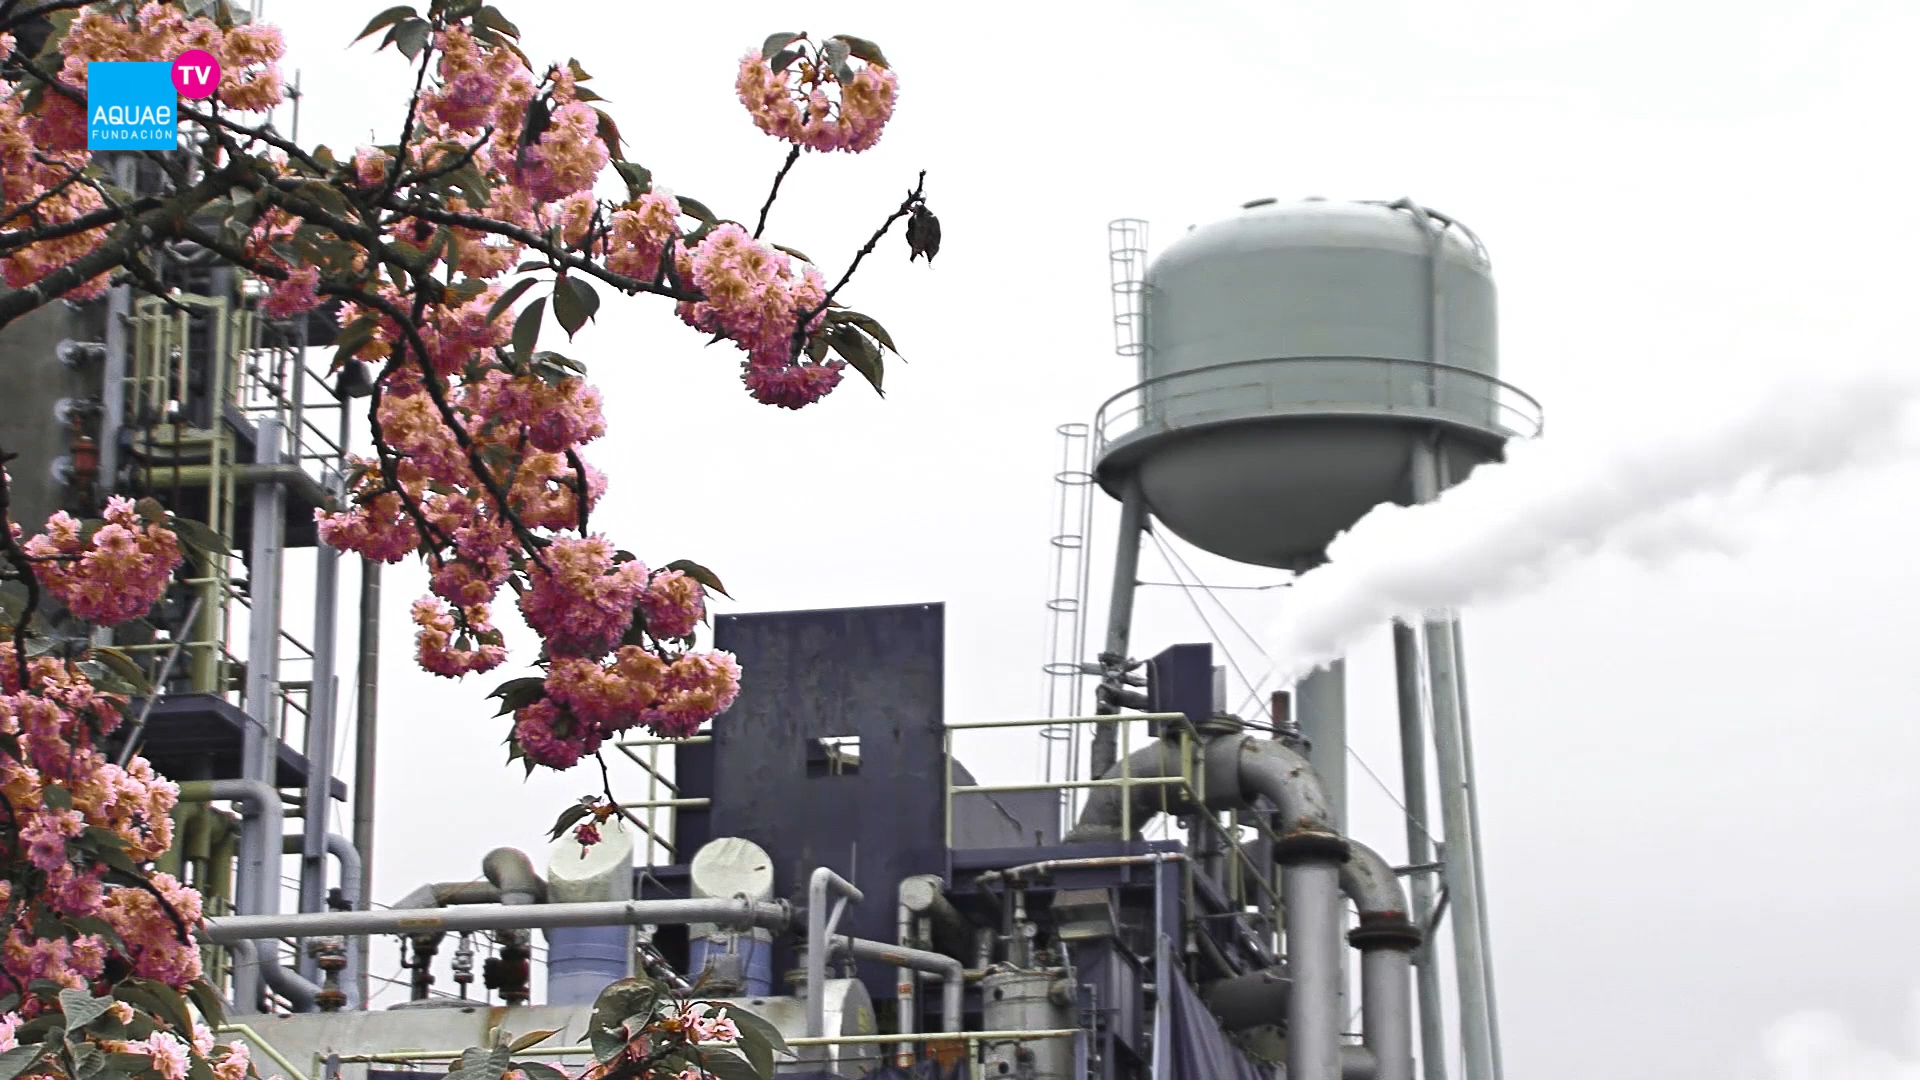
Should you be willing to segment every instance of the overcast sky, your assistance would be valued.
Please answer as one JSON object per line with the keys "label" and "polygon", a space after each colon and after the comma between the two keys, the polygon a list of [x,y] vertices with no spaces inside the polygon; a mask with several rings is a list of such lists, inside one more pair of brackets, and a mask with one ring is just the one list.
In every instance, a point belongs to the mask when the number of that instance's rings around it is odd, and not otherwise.
{"label": "overcast sky", "polygon": [[[573,348],[607,394],[612,431],[592,452],[613,480],[598,523],[653,564],[694,556],[721,573],[744,611],[942,600],[948,610],[948,716],[984,720],[1037,714],[1056,424],[1085,418],[1133,375],[1110,351],[1105,224],[1122,215],[1151,220],[1157,246],[1256,197],[1415,198],[1465,220],[1490,247],[1501,295],[1503,375],[1544,402],[1550,432],[1653,425],[1650,416],[1713,417],[1725,392],[1846,360],[1913,362],[1913,46],[1920,10],[1901,2],[1344,3],[974,4],[943,11],[898,3],[770,4],[742,1],[709,7],[574,2],[507,6],[535,59],[579,57],[656,181],[736,217],[756,211],[783,149],[753,129],[730,89],[734,61],[770,31],[852,32],[879,40],[901,74],[900,110],[878,149],[855,158],[809,156],[788,182],[769,235],[838,269],[923,167],[946,238],[937,266],[908,265],[899,239],[886,243],[846,299],[885,321],[912,362],[890,370],[884,403],[856,381],[799,414],[753,405],[737,382],[735,352],[707,348],[657,303],[613,302]],[[1539,592],[1465,613],[1489,892],[1508,1075],[1576,1080],[1908,1080],[1916,1074],[1920,874],[1909,843],[1919,809],[1913,632],[1899,618],[1920,600],[1910,501],[1920,469],[1902,468],[1835,481],[1781,500],[1741,525],[1746,551],[1652,567],[1606,558],[1568,570]],[[425,583],[413,568],[388,573],[376,898],[390,902],[426,879],[471,879],[486,848],[505,842],[535,850],[560,803],[595,786],[587,776],[523,780],[501,767],[504,726],[482,700],[497,677],[454,687],[413,667],[404,609]],[[304,77],[301,137],[343,150],[397,132],[406,75],[396,57],[342,47],[379,4],[267,3]],[[1384,633],[1353,657],[1350,679],[1354,751],[1395,784],[1391,664]],[[1150,588],[1138,607],[1135,654],[1206,636],[1182,596]],[[1352,770],[1356,834],[1398,858],[1404,837],[1388,794]],[[1037,755],[1023,745],[971,757],[983,780],[1029,776]],[[1278,594],[1238,593],[1229,601],[1249,628],[1271,623]],[[1272,577],[1186,552],[1211,582],[1249,585]],[[1797,1039],[1814,1047],[1812,1071],[1769,1065],[1764,1054]],[[1113,512],[1102,504],[1093,549],[1110,558]],[[1243,637],[1226,642],[1244,667],[1263,666]],[[1149,546],[1142,576],[1169,581]]]}

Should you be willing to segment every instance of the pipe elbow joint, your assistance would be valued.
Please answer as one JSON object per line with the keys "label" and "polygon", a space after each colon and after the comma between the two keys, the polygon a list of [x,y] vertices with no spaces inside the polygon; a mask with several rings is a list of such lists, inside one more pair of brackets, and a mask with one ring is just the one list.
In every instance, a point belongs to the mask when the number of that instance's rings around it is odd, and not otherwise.
{"label": "pipe elbow joint", "polygon": [[1329,829],[1306,827],[1293,830],[1276,838],[1272,847],[1272,854],[1276,863],[1283,866],[1312,865],[1340,865],[1346,863],[1352,855],[1352,846],[1346,838]]}
{"label": "pipe elbow joint", "polygon": [[1347,934],[1348,944],[1362,952],[1389,951],[1412,953],[1424,943],[1424,932],[1402,913],[1361,913],[1357,927]]}
{"label": "pipe elbow joint", "polygon": [[501,847],[489,852],[482,861],[483,873],[487,880],[500,891],[503,901],[509,896],[530,897],[532,902],[543,903],[547,900],[545,881],[535,870],[529,857],[523,852],[515,848]]}

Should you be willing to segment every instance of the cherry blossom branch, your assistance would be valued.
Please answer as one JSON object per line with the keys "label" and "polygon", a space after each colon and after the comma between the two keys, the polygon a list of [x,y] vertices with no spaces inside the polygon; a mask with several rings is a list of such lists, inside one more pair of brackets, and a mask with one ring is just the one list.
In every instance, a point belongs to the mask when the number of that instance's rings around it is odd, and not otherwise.
{"label": "cherry blossom branch", "polygon": [[575,255],[553,245],[544,237],[529,230],[480,215],[449,211],[416,202],[391,203],[382,204],[405,215],[440,224],[471,229],[511,239],[546,257],[558,267],[577,270],[629,294],[648,293],[680,301],[698,301],[705,297],[688,290],[615,273],[587,258]]}
{"label": "cherry blossom branch", "polygon": [[832,305],[836,296],[851,280],[865,257],[872,253],[894,223],[912,213],[915,207],[923,203],[926,170],[921,170],[916,185],[857,253],[837,283],[829,289],[816,307],[802,313],[796,321],[793,334],[791,355],[797,359],[806,346],[809,324]]}
{"label": "cherry blossom branch", "polygon": [[18,457],[17,453],[0,450],[0,552],[5,553],[14,564],[18,579],[23,583],[27,596],[26,603],[11,633],[21,692],[29,689],[29,664],[25,642],[26,631],[40,604],[40,587],[29,558],[13,534],[11,511],[11,483],[5,472],[5,465]]}
{"label": "cherry blossom branch", "polygon": [[786,158],[784,163],[776,175],[766,200],[760,211],[753,238],[758,240],[763,233],[771,210],[779,192],[782,183],[801,155],[801,146],[795,142]]}

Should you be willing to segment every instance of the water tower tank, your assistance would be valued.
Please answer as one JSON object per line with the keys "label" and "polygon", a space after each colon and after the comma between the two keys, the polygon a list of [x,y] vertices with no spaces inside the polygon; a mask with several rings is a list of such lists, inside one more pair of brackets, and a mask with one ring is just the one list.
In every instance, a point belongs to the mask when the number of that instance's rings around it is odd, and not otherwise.
{"label": "water tower tank", "polygon": [[1485,250],[1465,228],[1415,205],[1317,201],[1289,204],[1257,199],[1235,216],[1191,230],[1156,258],[1147,269],[1141,384],[1106,403],[1099,419],[1097,476],[1115,498],[1137,481],[1146,507],[1163,526],[1204,550],[1244,563],[1296,569],[1319,562],[1329,541],[1381,501],[1412,502],[1409,466],[1415,440],[1433,437],[1453,479],[1500,455],[1507,438],[1538,433],[1539,406],[1497,378],[1495,290]]}

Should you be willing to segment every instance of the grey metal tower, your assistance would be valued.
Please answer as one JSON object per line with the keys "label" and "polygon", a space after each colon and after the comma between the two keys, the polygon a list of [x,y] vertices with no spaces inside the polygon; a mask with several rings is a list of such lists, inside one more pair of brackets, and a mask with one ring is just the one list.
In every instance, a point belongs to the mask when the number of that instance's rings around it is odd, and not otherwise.
{"label": "grey metal tower", "polygon": [[[1427,502],[1479,464],[1500,459],[1507,439],[1537,435],[1543,418],[1537,402],[1497,378],[1495,292],[1485,248],[1464,225],[1412,202],[1306,202],[1287,206],[1266,198],[1247,203],[1236,216],[1191,230],[1147,266],[1138,290],[1146,330],[1137,383],[1102,406],[1093,430],[1097,482],[1122,505],[1102,670],[1101,712],[1115,715],[1127,702],[1128,649],[1141,534],[1153,521],[1197,547],[1234,561],[1301,572],[1324,562],[1327,543],[1378,504]],[[1412,866],[1440,864],[1441,894],[1427,872],[1411,872],[1413,916],[1421,926],[1446,928],[1454,949],[1466,1080],[1501,1080],[1501,1067],[1458,620],[1447,616],[1414,630],[1394,627],[1409,855]],[[1337,662],[1295,687],[1296,717],[1312,744],[1311,759],[1345,822],[1345,667]],[[1430,938],[1418,966],[1422,1056],[1427,1080],[1445,1077],[1439,977]],[[1105,775],[1116,759],[1115,725],[1108,724],[1092,740],[1092,776]],[[1441,831],[1430,828],[1428,742],[1432,742]]]}

